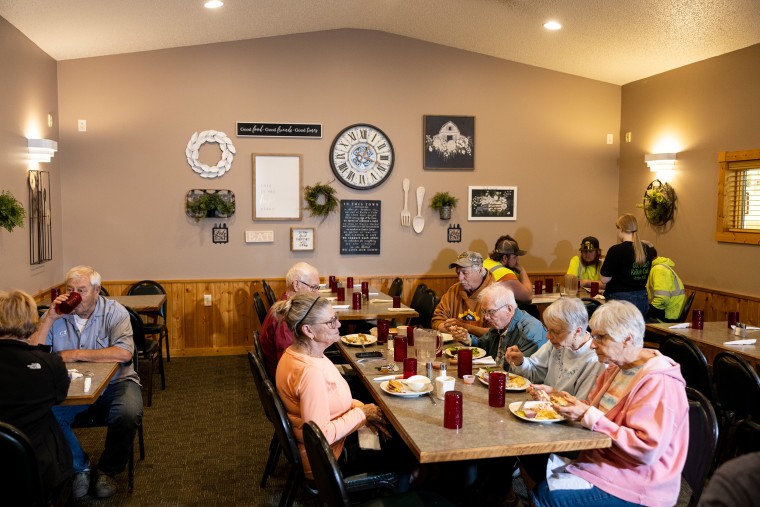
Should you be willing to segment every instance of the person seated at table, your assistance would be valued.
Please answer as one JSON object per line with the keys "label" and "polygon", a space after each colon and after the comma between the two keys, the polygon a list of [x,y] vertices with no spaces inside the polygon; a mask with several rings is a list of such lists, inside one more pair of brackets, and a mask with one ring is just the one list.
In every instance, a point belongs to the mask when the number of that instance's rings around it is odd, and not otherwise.
{"label": "person seated at table", "polygon": [[[284,352],[293,342],[293,335],[285,323],[277,319],[272,310],[273,306],[269,310],[262,325],[259,337],[265,364],[270,380],[275,379],[277,365]],[[280,296],[280,301],[287,300],[299,293],[306,292],[316,293],[319,289],[319,277],[318,270],[313,266],[305,262],[298,262],[291,267],[286,274],[286,291]]]}
{"label": "person seated at table", "polygon": [[683,283],[674,270],[675,263],[670,258],[657,256],[656,248],[652,247],[655,257],[652,264],[647,283],[647,291],[649,299],[649,305],[647,313],[647,320],[666,322],[678,322],[685,300],[685,291]]}
{"label": "person seated at table", "polygon": [[602,252],[597,237],[589,236],[582,239],[578,255],[572,257],[566,274],[578,276],[579,282],[579,287],[590,287],[591,283],[595,281],[599,283],[599,288],[603,289],[605,286],[604,282],[600,280],[600,271],[602,264]]}
{"label": "person seated at table", "polygon": [[[598,362],[596,353],[591,347],[591,337],[587,330],[588,324],[588,314],[585,306],[579,298],[561,298],[547,307],[543,314],[543,318],[547,331],[548,342],[543,345],[531,357],[525,357],[515,344],[507,349],[507,359],[513,373],[523,376],[540,389],[550,386],[554,389],[567,392],[581,399],[585,399],[600,373],[604,370],[604,366]],[[528,390],[533,390],[533,385]]]}
{"label": "person seated at table", "polygon": [[489,330],[483,318],[478,299],[479,293],[493,282],[493,275],[483,267],[483,259],[480,253],[469,251],[465,251],[460,254],[456,260],[449,265],[449,269],[455,269],[457,274],[458,282],[452,285],[443,295],[434,312],[431,323],[432,328],[444,332],[450,333],[453,326],[464,328],[470,333],[479,337]]}
{"label": "person seated at table", "polygon": [[496,365],[508,370],[508,364],[505,364],[506,350],[513,345],[517,346],[525,357],[529,357],[546,343],[546,330],[542,323],[524,311],[518,308],[512,291],[501,284],[494,284],[482,290],[479,296],[482,313],[491,327],[488,332],[479,337],[471,335],[461,328],[456,328],[452,330],[453,337],[464,344],[482,348],[496,361]]}
{"label": "person seated at table", "polygon": [[306,476],[312,478],[311,468],[303,443],[303,425],[309,421],[314,421],[324,433],[346,475],[383,467],[391,459],[397,469],[407,456],[396,452],[361,451],[358,445],[357,429],[366,426],[386,437],[390,437],[387,420],[379,407],[373,403],[365,404],[353,398],[348,385],[334,364],[324,356],[325,349],[339,340],[341,324],[329,301],[311,293],[298,293],[289,300],[277,302],[272,309],[277,317],[290,328],[295,341],[286,350],[278,364],[276,374],[276,387],[284,405],[297,440]]}
{"label": "person seated at table", "polygon": [[530,493],[536,507],[567,505],[642,505],[660,507],[676,505],[679,495],[682,471],[687,456],[689,440],[689,408],[685,392],[685,383],[677,363],[655,350],[643,348],[645,325],[641,312],[628,301],[609,301],[596,310],[591,318],[592,346],[601,362],[608,365],[590,392],[588,402],[566,393],[560,393],[567,406],[552,403],[552,407],[569,421],[579,421],[583,427],[608,435],[613,442],[610,448],[582,451],[578,457],[565,466],[554,468],[551,477],[540,481]]}
{"label": "person seated at table", "polygon": [[601,269],[601,281],[606,284],[604,297],[608,300],[624,300],[633,303],[641,312],[643,317],[647,313],[648,301],[646,286],[652,261],[655,256],[652,248],[639,239],[637,218],[630,214],[623,214],[616,219],[617,237],[619,243],[609,248]]}
{"label": "person seated at table", "polygon": [[725,507],[748,506],[760,506],[760,500],[757,488],[757,478],[760,473],[760,452],[753,452],[734,458],[723,463],[712,475],[699,500],[698,507]]}
{"label": "person seated at table", "polygon": [[39,473],[47,498],[54,503],[73,475],[71,451],[51,409],[66,399],[70,382],[66,368],[60,356],[50,353],[50,348],[43,345],[30,345],[27,340],[37,328],[38,315],[36,303],[30,295],[18,290],[7,292],[0,291],[0,383],[4,392],[0,399],[0,420],[16,427],[28,437],[35,451]]}
{"label": "person seated at table", "polygon": [[501,283],[512,291],[517,301],[524,302],[531,302],[533,287],[527,272],[519,263],[519,256],[524,256],[527,252],[519,249],[517,241],[509,235],[504,235],[497,239],[494,250],[490,254],[489,258],[484,260],[484,266],[493,276],[495,282]]}
{"label": "person seated at table", "polygon": [[[91,477],[90,462],[71,428],[76,415],[86,410],[104,414],[108,425],[104,449],[97,464],[97,474],[94,491],[96,497],[101,498],[112,496],[116,489],[115,475],[123,471],[133,450],[134,437],[142,417],[142,405],[141,386],[132,361],[134,348],[132,329],[129,315],[123,305],[100,296],[101,276],[92,267],[78,266],[69,270],[66,276],[66,293],[57,297],[43,317],[37,331],[29,341],[35,344],[46,343],[66,362],[86,361],[93,362],[117,362],[122,364],[105,390],[93,405],[75,405],[54,407],[53,412],[66,438],[73,456],[74,477],[73,482],[73,496],[78,497],[84,496],[89,490]],[[72,292],[78,292],[81,296],[81,303],[68,315],[56,313],[55,308],[68,299]]]}

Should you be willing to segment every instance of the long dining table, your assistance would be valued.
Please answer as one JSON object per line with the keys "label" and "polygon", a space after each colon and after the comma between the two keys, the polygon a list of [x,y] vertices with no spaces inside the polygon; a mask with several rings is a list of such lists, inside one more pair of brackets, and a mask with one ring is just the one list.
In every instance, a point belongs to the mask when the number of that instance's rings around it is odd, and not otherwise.
{"label": "long dining table", "polygon": [[646,324],[647,331],[660,337],[664,341],[668,336],[673,335],[684,337],[696,343],[710,364],[718,353],[725,351],[730,351],[742,357],[754,365],[756,369],[760,372],[760,345],[756,342],[752,344],[740,345],[726,345],[727,342],[745,339],[760,338],[760,330],[747,330],[746,337],[736,336],[728,326],[727,321],[719,321],[715,322],[704,322],[702,330],[697,330],[690,327],[680,327],[684,324],[661,323],[657,324]]}
{"label": "long dining table", "polygon": [[326,289],[320,289],[320,295],[331,300],[331,303],[341,321],[360,320],[387,319],[406,319],[419,316],[418,312],[412,308],[403,304],[398,308],[392,308],[392,297],[374,288],[370,287],[367,301],[363,300],[361,309],[355,311],[352,307],[353,292],[360,292],[357,285],[357,289],[345,288],[345,300],[341,302],[336,300],[337,294]]}
{"label": "long dining table", "polygon": [[147,294],[145,295],[134,295],[112,296],[107,296],[106,298],[117,302],[126,307],[128,307],[138,313],[145,312],[158,312],[167,298],[166,294]]}
{"label": "long dining table", "polygon": [[[341,341],[339,347],[343,355],[355,370],[362,382],[385,415],[420,463],[443,462],[602,448],[611,447],[611,439],[606,435],[588,430],[575,423],[534,423],[520,420],[509,411],[508,407],[511,402],[531,399],[526,392],[506,392],[506,406],[502,408],[490,407],[488,403],[488,387],[478,381],[472,384],[465,384],[457,375],[456,368],[449,366],[448,375],[456,378],[455,389],[463,392],[463,427],[457,430],[448,429],[443,427],[444,401],[436,399],[434,406],[429,395],[411,398],[400,397],[387,394],[380,388],[381,382],[372,380],[380,375],[387,375],[377,370],[380,365],[393,362],[393,356],[384,345],[364,346],[366,351],[381,351],[385,356],[381,358],[361,359],[356,357],[356,352],[362,352],[362,347],[349,346]],[[408,347],[408,357],[414,357],[414,347]],[[418,365],[418,371],[424,375],[425,365]],[[477,371],[477,366],[473,364],[473,372]]]}

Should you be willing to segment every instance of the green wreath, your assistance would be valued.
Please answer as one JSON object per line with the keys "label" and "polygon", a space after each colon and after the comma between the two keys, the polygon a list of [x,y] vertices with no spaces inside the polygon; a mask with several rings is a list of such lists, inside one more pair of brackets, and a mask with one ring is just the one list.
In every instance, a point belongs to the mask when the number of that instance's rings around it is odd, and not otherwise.
{"label": "green wreath", "polygon": [[672,219],[674,214],[676,202],[676,197],[674,189],[667,183],[663,183],[656,179],[649,184],[644,194],[642,203],[636,206],[643,208],[646,219],[651,224],[657,226],[662,226]]}
{"label": "green wreath", "polygon": [[307,207],[312,217],[321,217],[326,218],[331,213],[337,210],[339,202],[335,195],[337,190],[328,184],[323,184],[319,182],[312,186],[306,186],[304,190],[304,198],[307,204]]}

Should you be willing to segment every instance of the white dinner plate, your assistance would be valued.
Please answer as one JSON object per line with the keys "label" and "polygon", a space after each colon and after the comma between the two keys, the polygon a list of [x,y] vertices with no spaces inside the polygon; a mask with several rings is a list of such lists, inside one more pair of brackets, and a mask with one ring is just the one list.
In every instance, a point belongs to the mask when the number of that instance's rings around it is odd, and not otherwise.
{"label": "white dinner plate", "polygon": [[346,344],[353,346],[372,345],[377,342],[377,337],[367,334],[361,333],[364,337],[364,341],[359,340],[359,334],[352,334],[341,336],[341,341]]}
{"label": "white dinner plate", "polygon": [[383,381],[380,385],[381,390],[390,395],[402,397],[416,397],[420,396],[425,395],[433,391],[433,384],[431,383],[426,385],[425,389],[418,392],[412,391],[406,386],[407,391],[401,392],[392,391],[388,389],[388,381]]}
{"label": "white dinner plate", "polygon": [[[557,418],[551,419],[541,419],[526,417],[517,413],[517,410],[520,406],[522,402],[518,401],[509,404],[509,410],[517,417],[528,422],[539,423],[551,423],[560,422],[566,420],[561,415],[557,414]],[[523,407],[523,410],[535,410],[539,406],[543,404],[547,404],[547,402],[535,401],[526,401]]]}
{"label": "white dinner plate", "polygon": [[453,346],[455,347],[450,347],[444,350],[444,354],[451,358],[455,357],[459,354],[451,351],[456,350],[468,348],[472,350],[472,359],[478,359],[486,356],[486,352],[484,349],[477,347]]}
{"label": "white dinner plate", "polygon": [[[530,383],[526,378],[515,374],[509,374],[509,379],[506,384],[505,391],[520,392],[526,390]],[[477,377],[480,382],[487,386],[489,385],[489,380],[487,370],[481,369],[477,372]],[[522,384],[518,383],[521,378]]]}

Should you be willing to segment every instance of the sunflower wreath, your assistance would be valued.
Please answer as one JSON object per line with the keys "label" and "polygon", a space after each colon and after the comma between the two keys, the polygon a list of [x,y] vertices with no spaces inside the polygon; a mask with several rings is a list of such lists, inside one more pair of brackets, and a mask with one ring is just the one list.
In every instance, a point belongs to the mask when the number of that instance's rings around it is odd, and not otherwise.
{"label": "sunflower wreath", "polygon": [[335,195],[337,190],[328,184],[323,184],[319,182],[312,186],[306,186],[304,190],[304,198],[311,216],[314,217],[323,217],[323,220],[333,212],[337,210],[339,202]]}

